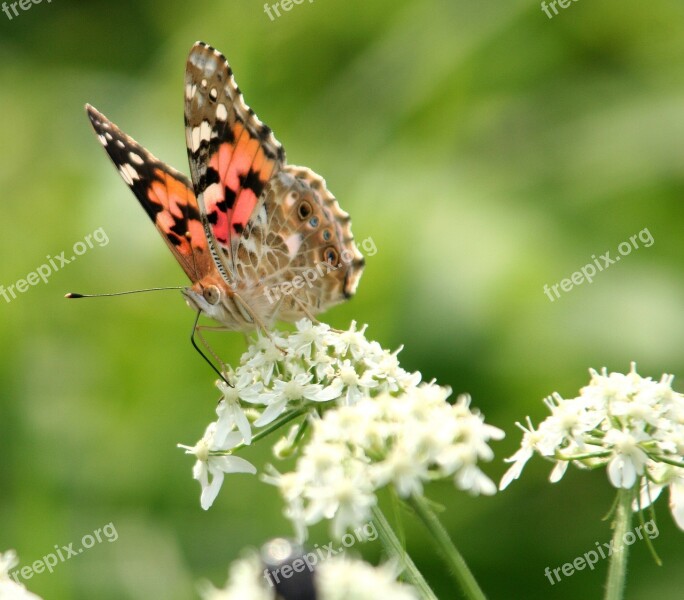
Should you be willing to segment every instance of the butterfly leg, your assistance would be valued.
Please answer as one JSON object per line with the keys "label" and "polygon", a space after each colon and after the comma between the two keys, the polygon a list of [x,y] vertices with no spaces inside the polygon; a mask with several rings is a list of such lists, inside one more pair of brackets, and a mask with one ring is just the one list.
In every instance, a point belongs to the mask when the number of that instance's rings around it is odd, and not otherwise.
{"label": "butterfly leg", "polygon": [[196,329],[196,333],[198,338],[202,343],[207,350],[216,361],[219,365],[222,372],[225,373],[227,372],[227,366],[215,352],[205,338],[202,336],[201,331],[204,330],[216,330],[220,331],[223,330],[227,330],[227,328],[209,328],[198,326]]}
{"label": "butterfly leg", "polygon": [[257,329],[261,331],[284,355],[286,351],[278,346],[267,326],[240,296],[237,292],[233,295],[241,304],[245,311],[251,318]]}
{"label": "butterfly leg", "polygon": [[[231,387],[234,387],[230,383],[198,346],[195,340],[196,333],[205,346],[208,347],[207,343],[198,331],[198,322],[202,312],[199,310],[193,324],[190,340],[194,348],[225,383]],[[217,359],[222,366],[225,366],[220,359]],[[215,354],[210,350],[211,354],[216,358]]]}
{"label": "butterfly leg", "polygon": [[[293,295],[292,297],[307,318],[311,319],[311,322],[319,326],[321,323],[309,310],[307,307],[300,299]],[[336,333],[341,333],[344,331],[333,328],[330,330]]]}

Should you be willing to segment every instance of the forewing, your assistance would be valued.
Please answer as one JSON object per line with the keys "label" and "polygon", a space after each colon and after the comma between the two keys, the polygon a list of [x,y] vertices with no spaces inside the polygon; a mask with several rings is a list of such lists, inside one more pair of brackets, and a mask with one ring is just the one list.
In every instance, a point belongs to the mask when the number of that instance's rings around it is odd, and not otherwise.
{"label": "forewing", "polygon": [[208,251],[207,238],[203,229],[197,202],[189,179],[182,174],[160,161],[103,115],[90,105],[86,105],[86,111],[97,136],[122,178],[132,191],[166,242],[175,257],[192,282],[199,280],[215,269]]}
{"label": "forewing", "polygon": [[225,57],[209,45],[199,42],[191,50],[187,63],[185,85],[185,109],[186,137],[191,173],[200,212],[224,257],[223,264],[235,277],[233,255],[238,241],[255,209],[266,184],[281,168],[285,161],[284,150],[269,128],[260,121],[252,110],[245,104],[230,67]]}

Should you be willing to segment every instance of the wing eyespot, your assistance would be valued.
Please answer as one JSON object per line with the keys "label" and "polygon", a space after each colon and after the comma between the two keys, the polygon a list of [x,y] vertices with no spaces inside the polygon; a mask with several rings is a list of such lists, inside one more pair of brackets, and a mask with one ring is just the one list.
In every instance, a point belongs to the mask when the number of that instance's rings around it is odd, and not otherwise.
{"label": "wing eyespot", "polygon": [[330,246],[323,251],[323,257],[324,261],[331,265],[331,266],[336,267],[338,263],[339,259],[339,255],[337,251],[334,247]]}
{"label": "wing eyespot", "polygon": [[299,205],[297,209],[297,213],[299,217],[302,221],[308,219],[311,215],[313,211],[311,204],[307,200],[303,200]]}

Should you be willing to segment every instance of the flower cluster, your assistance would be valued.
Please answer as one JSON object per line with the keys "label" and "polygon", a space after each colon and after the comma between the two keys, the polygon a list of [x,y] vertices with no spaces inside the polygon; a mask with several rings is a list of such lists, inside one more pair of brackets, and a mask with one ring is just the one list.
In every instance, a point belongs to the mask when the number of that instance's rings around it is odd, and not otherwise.
{"label": "flower cluster", "polygon": [[[317,566],[314,575],[316,598],[323,600],[375,600],[379,598],[391,598],[397,600],[417,600],[418,596],[412,587],[396,582],[397,573],[391,564],[376,567],[357,559],[341,556],[331,558]],[[227,585],[222,589],[217,589],[210,585],[201,591],[203,600],[274,600],[274,590],[266,581],[263,571],[263,567],[256,554],[236,561],[231,565]]]}
{"label": "flower cluster", "polygon": [[9,571],[18,565],[18,561],[15,552],[11,550],[4,553],[0,553],[0,599],[5,600],[41,600],[40,597],[26,590],[23,585],[12,580],[9,573]]}
{"label": "flower cluster", "polygon": [[421,384],[421,373],[410,373],[401,368],[396,354],[365,338],[365,326],[359,329],[353,322],[349,330],[340,332],[305,319],[297,322],[295,332],[271,332],[268,337],[258,337],[243,355],[239,365],[216,384],[223,394],[217,409],[218,419],[210,425],[203,439],[193,447],[181,446],[197,458],[194,474],[202,486],[201,504],[205,509],[212,505],[226,472],[255,472],[254,466],[232,455],[238,448],[251,443],[259,428],[269,431],[290,421],[288,417],[306,415],[304,421],[290,430],[290,435],[276,444],[275,451],[280,458],[301,450],[295,473],[277,474],[265,478],[278,486],[287,501],[286,513],[300,530],[324,518],[334,518],[334,531],[340,534],[349,526],[366,522],[378,488],[392,483],[402,497],[421,492],[424,481],[453,476],[457,487],[475,493],[495,493],[495,486],[477,467],[478,460],[491,460],[492,454],[487,441],[504,437],[502,431],[484,424],[482,417],[470,411],[466,397],[453,406],[446,401],[451,391],[433,384]]}
{"label": "flower cluster", "polygon": [[581,389],[578,397],[564,400],[557,392],[545,400],[551,414],[535,429],[528,417],[528,427],[519,426],[524,432],[521,448],[506,461],[513,463],[502,479],[499,489],[503,489],[520,476],[524,466],[534,453],[556,462],[550,478],[553,483],[560,480],[570,463],[582,468],[598,468],[606,466],[609,480],[615,488],[631,489],[638,485],[642,491],[637,506],[646,507],[654,501],[664,487],[670,487],[670,502],[673,515],[679,527],[684,528],[684,396],[672,390],[672,375],[663,375],[660,381],[641,377],[632,362],[630,373],[626,374],[590,371],[591,379],[589,385]]}
{"label": "flower cluster", "polygon": [[421,384],[397,396],[386,393],[326,412],[322,418],[311,420],[312,435],[297,461],[294,472],[265,476],[266,481],[278,486],[286,502],[285,515],[293,521],[300,537],[304,537],[307,526],[324,519],[332,519],[332,534],[338,540],[347,529],[356,527],[369,519],[371,509],[376,502],[376,491],[387,484],[392,485],[401,497],[422,493],[424,482],[452,477],[456,486],[473,494],[493,494],[496,490],[494,483],[477,467],[479,460],[492,460],[493,454],[488,444],[489,440],[503,438],[503,431],[484,423],[482,416],[469,410],[469,397],[461,396],[455,405],[446,402],[451,390],[432,384]]}
{"label": "flower cluster", "polygon": [[383,393],[397,394],[416,385],[420,380],[420,373],[408,373],[399,366],[397,354],[385,350],[376,342],[366,340],[365,326],[358,330],[354,322],[348,331],[337,332],[325,324],[314,324],[306,318],[296,323],[296,332],[271,332],[268,337],[260,335],[242,356],[239,366],[225,374],[228,384],[220,379],[216,384],[223,395],[217,407],[218,420],[208,426],[204,437],[194,446],[178,445],[197,458],[193,474],[202,486],[201,504],[204,509],[209,508],[218,494],[225,472],[255,472],[255,468],[242,459],[230,456],[236,446],[251,444],[253,427],[261,428],[271,424],[285,413],[299,409],[317,412],[339,405],[352,405],[362,398]]}
{"label": "flower cluster", "polygon": [[348,331],[336,332],[325,324],[314,324],[306,318],[296,323],[296,332],[271,332],[270,337],[259,337],[241,358],[241,364],[226,377],[233,388],[220,380],[217,384],[223,395],[218,411],[218,429],[229,431],[236,427],[243,433],[246,443],[252,438],[249,423],[243,409],[245,402],[255,410],[254,426],[263,427],[271,423],[289,409],[297,408],[306,403],[326,403],[334,401],[338,404],[350,405],[364,397],[385,392],[396,393],[418,384],[420,373],[409,374],[399,366],[397,354],[383,349],[379,343],[365,339],[365,326],[358,330],[354,321]]}

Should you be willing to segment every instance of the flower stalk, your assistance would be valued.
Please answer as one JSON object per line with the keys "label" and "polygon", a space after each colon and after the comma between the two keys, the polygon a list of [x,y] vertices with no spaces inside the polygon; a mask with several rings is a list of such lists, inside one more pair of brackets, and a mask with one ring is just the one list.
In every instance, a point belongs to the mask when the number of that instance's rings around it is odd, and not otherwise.
{"label": "flower stalk", "polygon": [[636,490],[632,489],[619,489],[613,524],[613,534],[611,543],[612,551],[610,558],[608,576],[606,586],[605,600],[622,600],[625,586],[629,545],[624,543],[625,534],[631,529],[632,517],[632,506]]}
{"label": "flower stalk", "polygon": [[435,541],[438,549],[449,568],[451,574],[461,588],[465,597],[471,600],[487,600],[465,561],[436,515],[424,497],[415,494],[406,499]]}
{"label": "flower stalk", "polygon": [[377,527],[378,532],[378,536],[385,550],[392,559],[396,560],[402,568],[405,579],[417,589],[421,595],[421,598],[428,600],[437,600],[436,596],[408,554],[380,508],[375,505],[372,510],[373,517]]}

